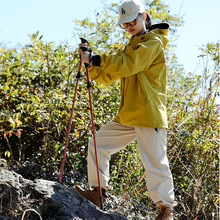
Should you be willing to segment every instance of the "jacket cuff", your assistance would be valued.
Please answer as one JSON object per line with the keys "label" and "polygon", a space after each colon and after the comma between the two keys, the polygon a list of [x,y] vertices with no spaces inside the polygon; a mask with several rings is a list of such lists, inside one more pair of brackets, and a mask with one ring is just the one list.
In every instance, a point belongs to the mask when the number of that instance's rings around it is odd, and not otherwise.
{"label": "jacket cuff", "polygon": [[90,64],[92,64],[94,66],[99,66],[100,68],[100,55],[96,54],[92,52],[90,59]]}

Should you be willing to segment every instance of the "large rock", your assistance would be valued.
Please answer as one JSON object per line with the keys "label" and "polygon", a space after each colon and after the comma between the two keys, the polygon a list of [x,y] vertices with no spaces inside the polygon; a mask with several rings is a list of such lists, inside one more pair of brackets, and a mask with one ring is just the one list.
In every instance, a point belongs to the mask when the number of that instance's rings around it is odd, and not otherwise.
{"label": "large rock", "polygon": [[0,168],[0,220],[30,219],[33,220],[37,219],[48,220],[92,220],[125,220],[125,218],[113,213],[112,214],[104,212],[72,190],[59,183],[51,181],[47,181],[42,179],[37,179],[33,181],[25,179],[20,175],[12,171],[6,169]]}

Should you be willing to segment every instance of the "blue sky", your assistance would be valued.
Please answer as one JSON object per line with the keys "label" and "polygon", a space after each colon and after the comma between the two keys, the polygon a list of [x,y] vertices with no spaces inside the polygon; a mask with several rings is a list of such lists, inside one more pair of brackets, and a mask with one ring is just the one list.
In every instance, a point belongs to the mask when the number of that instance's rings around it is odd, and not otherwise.
{"label": "blue sky", "polygon": [[[97,0],[45,0],[0,0],[1,9],[0,18],[0,43],[9,47],[16,47],[20,42],[23,46],[28,43],[28,34],[32,34],[39,30],[41,35],[44,35],[43,40],[47,42],[53,41],[57,43],[62,41],[66,41],[74,47],[78,44],[77,40],[73,34],[73,23],[75,19],[83,19],[86,17],[93,18],[94,10],[101,11],[104,5],[103,1]],[[178,29],[178,39],[175,40],[177,47],[176,51],[179,63],[183,64],[184,68],[188,71],[193,72],[198,65],[201,67],[201,62],[197,57],[200,53],[197,48],[208,42],[215,42],[220,40],[220,0],[161,0],[170,6],[171,14],[179,14],[184,15],[185,25]],[[103,0],[107,3],[113,2],[114,3],[121,2],[118,0]]]}

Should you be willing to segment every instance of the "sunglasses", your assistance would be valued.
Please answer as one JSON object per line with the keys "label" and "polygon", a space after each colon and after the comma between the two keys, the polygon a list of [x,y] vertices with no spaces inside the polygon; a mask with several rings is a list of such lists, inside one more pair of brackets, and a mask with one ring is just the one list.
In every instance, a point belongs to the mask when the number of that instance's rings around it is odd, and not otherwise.
{"label": "sunglasses", "polygon": [[136,21],[138,17],[142,16],[142,14],[140,14],[132,21],[127,23],[123,23],[119,25],[121,28],[125,29],[129,26],[133,26],[132,27],[136,25]]}

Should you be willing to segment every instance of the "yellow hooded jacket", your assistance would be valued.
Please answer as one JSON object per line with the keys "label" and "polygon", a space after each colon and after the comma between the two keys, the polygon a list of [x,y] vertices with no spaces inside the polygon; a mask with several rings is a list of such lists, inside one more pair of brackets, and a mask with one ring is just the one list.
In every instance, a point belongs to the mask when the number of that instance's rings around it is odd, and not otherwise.
{"label": "yellow hooded jacket", "polygon": [[169,25],[164,23],[151,26],[154,29],[141,36],[132,36],[128,45],[126,45],[124,49],[115,55],[103,55],[99,56],[98,66],[91,66],[89,69],[91,79],[104,84],[109,84],[119,79],[121,82],[121,101],[118,113],[115,118],[116,121],[124,125],[131,126],[151,127],[158,128],[167,128],[166,97],[166,73],[165,54],[164,49],[169,40],[167,36]]}

